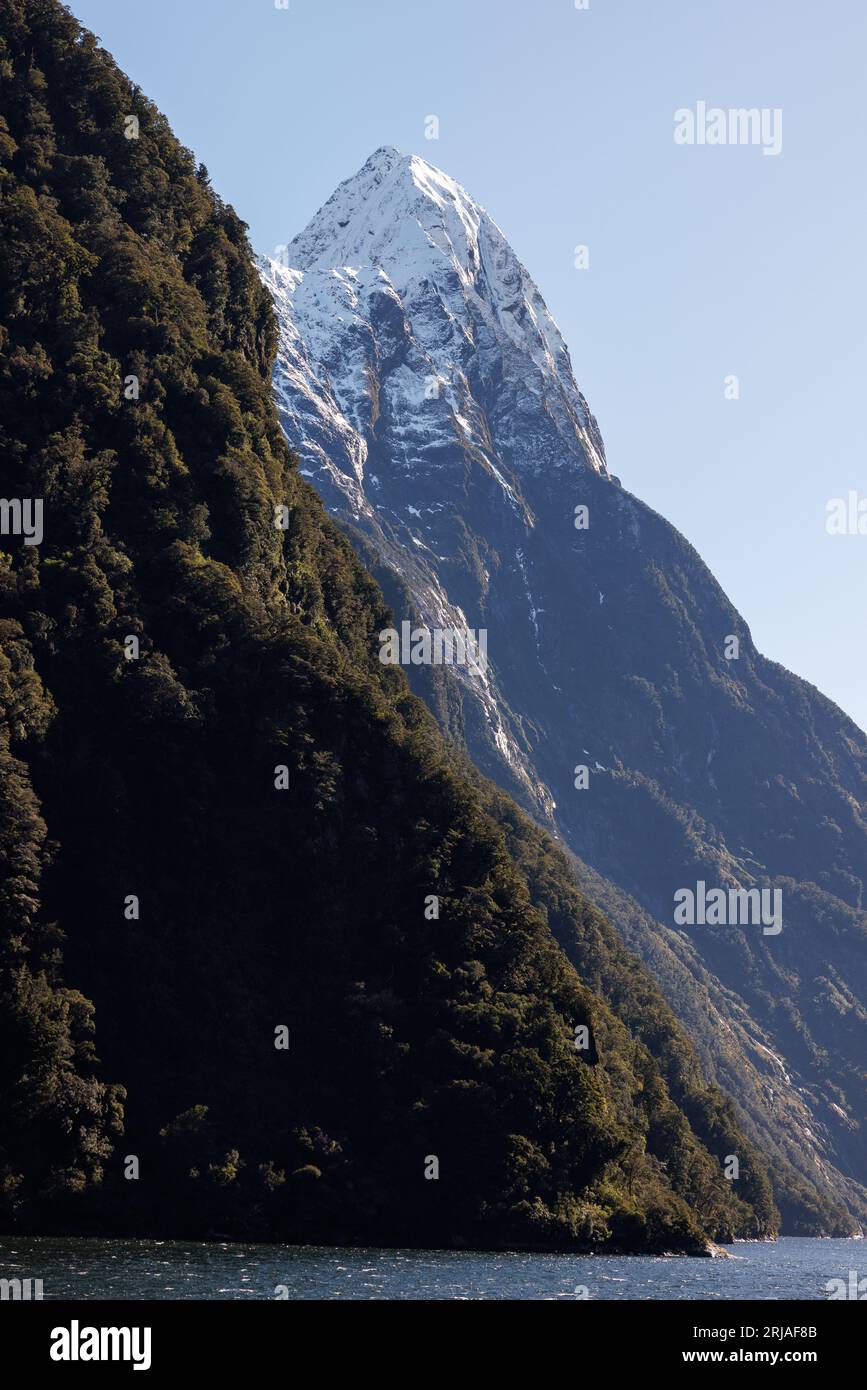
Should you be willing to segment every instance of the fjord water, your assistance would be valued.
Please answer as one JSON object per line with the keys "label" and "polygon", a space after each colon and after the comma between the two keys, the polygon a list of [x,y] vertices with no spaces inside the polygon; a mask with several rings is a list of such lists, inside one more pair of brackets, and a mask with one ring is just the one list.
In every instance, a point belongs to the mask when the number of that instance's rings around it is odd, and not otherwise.
{"label": "fjord water", "polygon": [[725,1247],[732,1258],[579,1256],[489,1252],[397,1250],[85,1239],[5,1238],[0,1239],[0,1278],[42,1279],[44,1299],[193,1300],[272,1300],[280,1296],[295,1300],[449,1299],[684,1300],[827,1300],[826,1283],[838,1278],[848,1286],[850,1270],[867,1278],[867,1246],[860,1240],[788,1238],[774,1243],[747,1242]]}

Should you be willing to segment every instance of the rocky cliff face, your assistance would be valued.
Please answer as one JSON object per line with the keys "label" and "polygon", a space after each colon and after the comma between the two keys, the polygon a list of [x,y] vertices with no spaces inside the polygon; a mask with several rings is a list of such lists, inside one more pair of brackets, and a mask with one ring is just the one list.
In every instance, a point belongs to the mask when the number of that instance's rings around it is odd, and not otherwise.
{"label": "rocky cliff face", "polygon": [[[790,1229],[828,1229],[827,1202],[836,1203],[836,1230],[867,1213],[865,1112],[867,884],[867,742],[863,733],[821,693],[756,652],[747,626],[685,538],[608,474],[600,432],[574,379],[566,346],[538,291],[495,224],[459,185],[424,161],[382,148],[334,194],[278,262],[261,262],[260,271],[275,300],[281,332],[273,383],[283,426],[308,475],[384,586],[400,620],[488,633],[486,670],[410,668],[409,673],[477,763],[555,832],[576,857],[579,875],[609,909],[627,941],[652,967],[712,1073],[733,1097],[775,1163],[794,1165],[814,1194],[791,1202],[779,1191]],[[726,893],[724,910],[692,923],[675,909],[702,885]],[[729,890],[760,890],[751,899],[728,898]]]}

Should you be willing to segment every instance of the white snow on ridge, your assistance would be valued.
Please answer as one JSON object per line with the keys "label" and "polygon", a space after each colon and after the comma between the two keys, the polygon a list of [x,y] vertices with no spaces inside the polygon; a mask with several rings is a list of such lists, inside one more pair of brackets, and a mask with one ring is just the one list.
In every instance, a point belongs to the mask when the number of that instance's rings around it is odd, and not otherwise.
{"label": "white snow on ridge", "polygon": [[[607,475],[601,443],[574,377],[565,343],[537,288],[494,222],[457,182],[421,158],[384,147],[376,151],[357,174],[343,183],[286,250],[287,265],[262,260],[261,275],[274,296],[281,327],[281,345],[275,380],[290,381],[293,392],[329,397],[330,424],[368,438],[384,408],[392,435],[423,436],[427,445],[447,442],[447,410],[473,444],[480,445],[502,487],[502,463],[510,461],[510,443],[527,432],[511,427],[514,414],[540,416],[545,433],[536,450],[523,450],[519,466],[530,470],[585,466]],[[485,414],[485,382],[497,387],[497,406],[486,448],[473,422]],[[366,452],[356,443],[351,450],[356,480],[362,481]],[[394,367],[384,376],[381,364],[394,359]]]}
{"label": "white snow on ridge", "polygon": [[[285,434],[330,511],[360,528],[411,599],[413,611],[428,627],[485,627],[498,602],[505,572],[484,564],[486,538],[495,537],[495,552],[515,554],[520,580],[515,602],[527,621],[539,661],[544,607],[535,593],[541,543],[534,506],[548,497],[548,475],[593,472],[608,477],[601,437],[573,375],[566,345],[537,288],[495,223],[458,183],[423,159],[382,147],[338,189],[286,249],[285,262],[260,260],[260,276],[272,295],[280,329],[273,388]],[[491,743],[543,817],[551,816],[554,799],[529,762],[529,736],[501,694],[496,648],[482,680],[453,669]]]}

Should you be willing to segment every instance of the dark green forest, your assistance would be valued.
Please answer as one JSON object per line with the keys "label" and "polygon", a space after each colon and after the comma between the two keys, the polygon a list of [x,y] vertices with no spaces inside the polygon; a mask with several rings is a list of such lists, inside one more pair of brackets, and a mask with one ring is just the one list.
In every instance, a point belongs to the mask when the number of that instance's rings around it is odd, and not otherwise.
{"label": "dark green forest", "polygon": [[[276,328],[240,221],[149,101],[56,0],[3,0],[0,70],[0,497],[43,500],[42,543],[3,536],[0,563],[0,1220],[3,1230],[184,1235],[389,1244],[703,1250],[708,1239],[776,1234],[779,1219],[766,1171],[723,1096],[705,1083],[694,1055],[649,975],[581,894],[562,852],[505,797],[468,768],[396,668],[379,665],[377,634],[392,621],[381,594],[296,468],[269,397]],[[738,1181],[723,1177],[727,1155],[739,1157]]]}

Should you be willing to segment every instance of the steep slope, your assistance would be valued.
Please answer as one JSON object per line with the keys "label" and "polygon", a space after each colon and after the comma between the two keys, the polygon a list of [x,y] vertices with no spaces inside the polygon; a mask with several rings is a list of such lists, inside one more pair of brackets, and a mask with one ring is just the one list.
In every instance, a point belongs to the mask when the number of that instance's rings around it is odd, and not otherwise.
{"label": "steep slope", "polygon": [[[587,866],[585,881],[654,971],[713,1075],[737,1101],[752,1133],[781,1164],[794,1163],[802,1179],[777,1178],[790,1229],[848,1230],[841,1202],[858,1218],[867,1216],[865,1098],[867,950],[866,739],[824,696],[756,652],[745,624],[685,539],[608,474],[600,433],[574,380],[567,351],[537,289],[491,219],[458,184],[420,159],[383,148],[338,190],[285,252],[285,264],[261,263],[281,324],[274,386],[283,426],[307,473],[380,581],[400,620],[487,633],[487,669],[408,670],[414,684],[481,768],[511,792]],[[674,919],[678,892],[713,888],[781,891],[784,930],[770,935],[757,925],[685,925]]]}
{"label": "steep slope", "polygon": [[[650,979],[578,893],[558,852],[497,792],[465,769],[401,674],[377,661],[377,633],[391,618],[378,590],[297,470],[269,396],[276,327],[240,223],[151,106],[56,0],[12,0],[3,10],[0,233],[0,486],[4,499],[42,505],[40,537],[7,528],[0,557],[0,754],[3,759],[0,920],[0,1167],[3,1223],[38,1229],[260,1235],[290,1239],[702,1251],[709,1237],[774,1234],[777,1218],[763,1166],[722,1098],[708,1086]],[[559,939],[573,938],[601,980],[580,979],[548,925],[555,906]],[[729,1153],[742,1160],[736,1183],[722,1174]]]}

